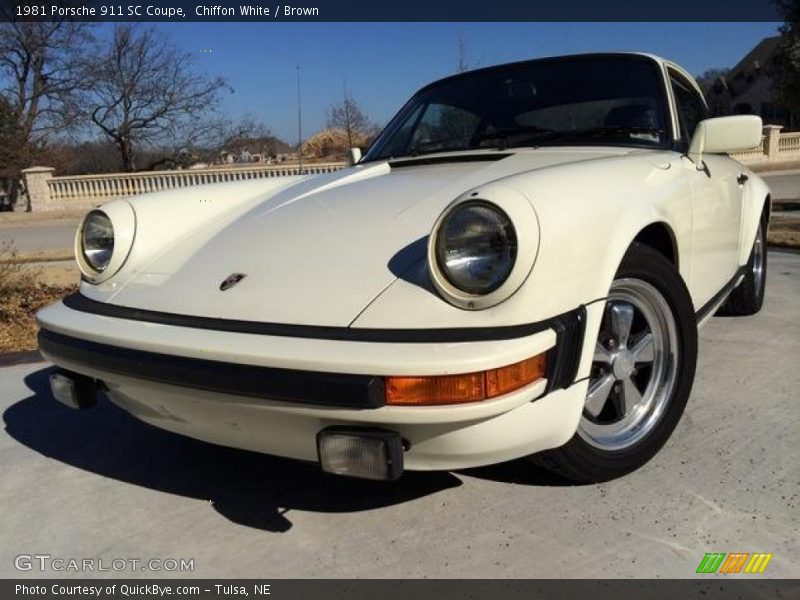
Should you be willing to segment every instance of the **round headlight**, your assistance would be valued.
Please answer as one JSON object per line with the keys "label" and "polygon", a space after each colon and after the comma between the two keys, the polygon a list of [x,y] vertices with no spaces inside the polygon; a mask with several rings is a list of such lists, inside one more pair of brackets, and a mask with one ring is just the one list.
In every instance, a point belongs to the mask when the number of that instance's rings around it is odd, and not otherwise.
{"label": "round headlight", "polygon": [[81,243],[83,256],[86,262],[90,267],[98,272],[104,271],[110,263],[114,248],[114,229],[110,218],[102,211],[96,210],[89,213],[83,222],[81,234]]}
{"label": "round headlight", "polygon": [[435,251],[438,268],[450,284],[459,290],[473,295],[485,295],[499,288],[510,275],[517,257],[517,235],[510,218],[498,206],[482,201],[469,201],[457,205],[442,221],[436,237]]}

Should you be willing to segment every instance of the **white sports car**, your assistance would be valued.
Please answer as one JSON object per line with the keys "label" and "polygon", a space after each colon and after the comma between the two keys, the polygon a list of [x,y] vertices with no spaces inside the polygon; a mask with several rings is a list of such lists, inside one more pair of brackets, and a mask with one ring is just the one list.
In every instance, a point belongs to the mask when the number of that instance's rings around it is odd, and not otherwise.
{"label": "white sports car", "polygon": [[60,368],[50,377],[54,397],[76,408],[90,407],[99,392],[145,422],[205,441],[318,463],[329,473],[391,481],[408,470],[458,469],[526,457],[578,482],[606,480],[630,472],[652,458],[674,429],[690,396],[697,358],[697,327],[719,309],[738,316],[758,312],[764,296],[770,192],[761,179],[725,154],[760,144],[761,121],[756,115],[709,118],[701,91],[690,75],[673,63],[651,55],[615,53],[549,58],[485,68],[443,79],[421,89],[402,108],[355,165],[333,174],[218,184],[114,200],[87,214],[74,243],[83,278],[80,292],[39,312],[41,351]]}

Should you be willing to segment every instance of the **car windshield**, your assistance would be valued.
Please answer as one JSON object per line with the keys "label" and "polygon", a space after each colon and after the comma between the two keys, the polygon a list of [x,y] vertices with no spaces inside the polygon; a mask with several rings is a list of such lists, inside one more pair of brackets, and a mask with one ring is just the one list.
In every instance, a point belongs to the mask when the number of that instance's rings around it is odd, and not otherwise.
{"label": "car windshield", "polygon": [[425,88],[410,100],[377,138],[363,160],[368,161],[421,155],[440,152],[550,145],[595,145],[662,146],[667,142],[662,86],[657,63],[645,57],[620,55],[575,57],[535,61],[482,70],[442,81]]}

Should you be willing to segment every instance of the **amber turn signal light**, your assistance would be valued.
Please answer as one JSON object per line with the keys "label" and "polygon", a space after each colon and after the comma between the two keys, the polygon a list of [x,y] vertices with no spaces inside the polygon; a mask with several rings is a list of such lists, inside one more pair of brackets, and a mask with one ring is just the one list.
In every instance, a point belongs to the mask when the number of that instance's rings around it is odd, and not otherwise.
{"label": "amber turn signal light", "polygon": [[546,354],[541,354],[517,363],[486,371],[464,374],[441,376],[399,377],[389,377],[385,378],[386,402],[390,405],[438,405],[457,404],[481,401],[511,392],[544,377],[546,369]]}

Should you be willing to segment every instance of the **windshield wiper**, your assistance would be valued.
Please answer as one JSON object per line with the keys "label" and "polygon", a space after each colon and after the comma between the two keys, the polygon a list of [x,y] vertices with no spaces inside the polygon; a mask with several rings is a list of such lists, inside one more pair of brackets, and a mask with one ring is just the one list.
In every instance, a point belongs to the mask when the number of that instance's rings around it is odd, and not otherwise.
{"label": "windshield wiper", "polygon": [[467,147],[445,147],[443,143],[444,142],[437,141],[433,142],[423,142],[418,144],[407,156],[413,157],[443,152],[456,152],[471,149]]}
{"label": "windshield wiper", "polygon": [[[522,127],[498,129],[490,132],[486,132],[473,136],[471,143],[472,147],[480,147],[479,144],[484,141],[497,139],[502,143],[497,146],[501,150],[509,147],[509,137],[521,134],[527,135],[526,142],[530,136],[536,137],[557,133],[550,129],[529,126],[527,127]],[[515,146],[520,144],[515,142]]]}
{"label": "windshield wiper", "polygon": [[642,127],[616,126],[604,126],[600,127],[572,130],[552,131],[552,135],[546,136],[546,141],[559,140],[565,138],[611,138],[626,135],[630,138],[636,135],[656,135],[658,139],[652,141],[660,141],[661,135],[666,131],[658,128]]}
{"label": "windshield wiper", "polygon": [[[472,150],[504,150],[508,148],[529,146],[551,141],[576,138],[581,139],[591,138],[600,139],[617,137],[623,135],[631,136],[640,135],[653,135],[659,138],[651,141],[660,141],[661,137],[665,130],[657,128],[617,126],[608,126],[571,130],[555,130],[531,126],[525,127],[498,129],[491,132],[486,132],[473,136],[469,146],[453,147],[447,147],[445,143],[440,141],[422,142],[415,147],[413,151],[404,156],[415,157],[436,153],[453,152],[460,152]],[[478,144],[489,140],[497,140],[501,142],[495,146],[482,146]],[[519,135],[524,137],[511,143],[508,139]]]}
{"label": "windshield wiper", "polygon": [[455,147],[443,147],[443,142],[422,142],[415,147],[414,150],[405,156],[415,157],[420,156],[437,153],[458,152],[480,150],[505,149],[498,146],[497,148],[487,147],[481,147],[472,145]]}

